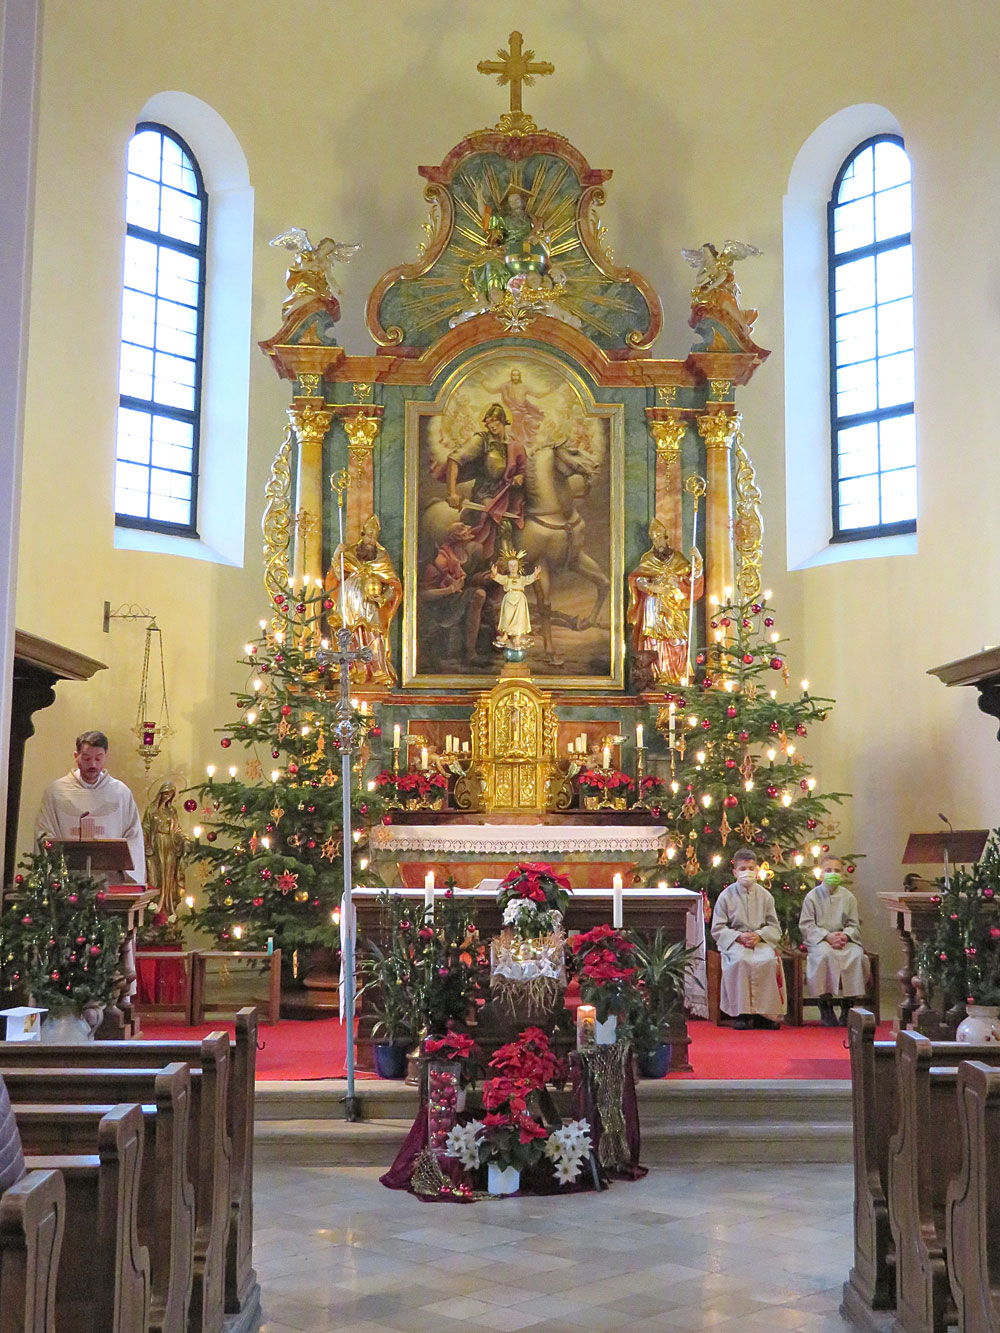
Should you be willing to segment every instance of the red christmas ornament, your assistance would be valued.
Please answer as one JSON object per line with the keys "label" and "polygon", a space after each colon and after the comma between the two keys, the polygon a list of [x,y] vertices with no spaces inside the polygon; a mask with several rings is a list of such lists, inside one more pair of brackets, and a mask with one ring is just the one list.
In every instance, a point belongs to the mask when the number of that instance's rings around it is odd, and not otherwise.
{"label": "red christmas ornament", "polygon": [[290,705],[286,703],[280,707],[280,712],[282,716],[287,718],[291,714],[292,710]]}
{"label": "red christmas ornament", "polygon": [[400,921],[398,929],[399,929],[400,933],[407,933],[411,928],[411,923],[407,918]]}
{"label": "red christmas ornament", "polygon": [[983,897],[989,899],[993,899],[995,891],[991,887],[987,887],[983,889]]}
{"label": "red christmas ornament", "polygon": [[753,603],[751,609],[754,614],[758,614],[761,612],[762,608],[761,604]]}
{"label": "red christmas ornament", "polygon": [[297,774],[299,770],[299,766],[295,763],[289,763],[288,768],[289,774],[293,775]]}
{"label": "red christmas ornament", "polygon": [[704,718],[701,723],[702,730],[708,730],[711,726],[711,722],[708,718]]}
{"label": "red christmas ornament", "polygon": [[720,624],[724,627],[729,627],[731,623],[730,618],[726,617],[722,617],[720,620]]}
{"label": "red christmas ornament", "polygon": [[676,699],[677,707],[682,709],[687,706],[687,702],[686,697],[678,696]]}
{"label": "red christmas ornament", "polygon": [[805,726],[801,723],[796,725],[796,733],[801,737],[805,737],[807,734],[807,730]]}
{"label": "red christmas ornament", "polygon": [[712,827],[708,825],[704,825],[703,832],[705,836],[711,836],[714,831]]}
{"label": "red christmas ornament", "polygon": [[264,902],[264,898],[259,896],[252,899],[253,906],[258,907],[262,906]]}
{"label": "red christmas ornament", "polygon": [[703,680],[702,684],[704,689],[711,689],[713,685],[713,681],[710,676],[706,675]]}
{"label": "red christmas ornament", "polygon": [[275,748],[270,752],[273,759],[278,759],[280,755],[280,751]]}
{"label": "red christmas ornament", "polygon": [[89,951],[92,956],[99,956],[101,952],[101,949],[99,945],[92,945]]}
{"label": "red christmas ornament", "polygon": [[743,655],[742,660],[744,664],[748,666],[753,664],[754,659],[752,653],[748,652]]}
{"label": "red christmas ornament", "polygon": [[69,895],[68,896],[68,902],[74,906],[78,901],[78,895],[74,893]]}
{"label": "red christmas ornament", "polygon": [[727,708],[727,716],[730,718],[734,718],[737,714],[737,708],[733,705],[729,705]]}
{"label": "red christmas ornament", "polygon": [[803,791],[808,791],[808,782],[805,778],[800,781],[800,786]]}
{"label": "red christmas ornament", "polygon": [[772,669],[779,670],[783,667],[783,661],[778,657],[773,657],[770,661],[770,665]]}
{"label": "red christmas ornament", "polygon": [[814,819],[807,819],[807,827],[810,831],[815,829],[817,826],[817,821]]}
{"label": "red christmas ornament", "polygon": [[853,874],[857,867],[853,864],[849,864],[845,867],[848,874]]}
{"label": "red christmas ornament", "polygon": [[387,814],[382,817],[381,822],[384,826],[392,825],[392,815]]}
{"label": "red christmas ornament", "polygon": [[745,616],[742,620],[742,626],[745,628],[750,628],[752,624],[751,620]]}
{"label": "red christmas ornament", "polygon": [[50,979],[53,981],[58,981],[60,978],[60,972],[57,970],[53,970],[50,975]]}
{"label": "red christmas ornament", "polygon": [[223,737],[220,742],[222,748],[227,749],[231,746],[232,742],[230,737]]}
{"label": "red christmas ornament", "polygon": [[[78,935],[76,938],[75,943],[79,945],[86,943],[86,937],[83,935]],[[50,944],[54,944],[54,941],[50,941]]]}
{"label": "red christmas ornament", "polygon": [[15,877],[15,884],[22,884],[24,881],[24,876],[18,873]]}
{"label": "red christmas ornament", "polygon": [[265,867],[260,870],[260,878],[264,881],[268,881],[272,878],[272,873],[270,869]]}
{"label": "red christmas ornament", "polygon": [[430,928],[424,927],[418,933],[418,938],[422,941],[427,942],[433,938],[433,932]]}
{"label": "red christmas ornament", "polygon": [[296,612],[301,615],[305,613],[307,608],[305,602],[296,603],[295,608]]}
{"label": "red christmas ornament", "polygon": [[359,807],[359,812],[362,816],[367,815],[368,811],[368,807],[366,803],[362,803]]}
{"label": "red christmas ornament", "polygon": [[206,836],[208,842],[214,842],[217,838],[217,833],[214,831],[209,831]]}
{"label": "red christmas ornament", "polygon": [[274,595],[273,600],[275,604],[279,606],[283,605],[286,599],[284,594],[279,593]]}
{"label": "red christmas ornament", "polygon": [[764,621],[765,627],[769,628],[773,627],[774,621],[772,617],[766,617]]}
{"label": "red christmas ornament", "polygon": [[308,813],[315,813],[316,809],[315,805],[309,805],[306,807]]}
{"label": "red christmas ornament", "polygon": [[244,803],[244,805],[241,805],[240,810],[241,813],[246,813],[247,811],[247,807]]}
{"label": "red christmas ornament", "polygon": [[718,628],[718,623],[715,619],[710,622],[710,628],[714,629]]}
{"label": "red christmas ornament", "polygon": [[772,721],[769,725],[769,729],[771,733],[778,734],[780,730],[779,723],[776,721]]}
{"label": "red christmas ornament", "polygon": [[193,799],[189,799],[184,802],[184,809],[190,813],[194,812],[197,808],[197,802]]}
{"label": "red christmas ornament", "polygon": [[382,729],[380,725],[376,725],[371,728],[370,734],[375,737],[380,737],[382,734]]}
{"label": "red christmas ornament", "polygon": [[726,808],[734,808],[738,803],[738,798],[731,794],[725,797],[723,803]]}
{"label": "red christmas ornament", "polygon": [[315,840],[309,840],[306,845],[309,850],[315,849],[316,845]]}
{"label": "red christmas ornament", "polygon": [[731,758],[727,758],[725,761],[725,767],[731,769],[736,767],[736,763],[735,759]]}
{"label": "red christmas ornament", "polygon": [[743,743],[748,742],[750,738],[748,733],[745,729],[739,733],[739,740]]}
{"label": "red christmas ornament", "polygon": [[325,598],[323,602],[323,606],[324,610],[329,611],[333,609],[334,605],[334,601],[329,598]]}
{"label": "red christmas ornament", "polygon": [[107,893],[103,890],[99,890],[95,896],[97,901],[102,902],[107,898]]}
{"label": "red christmas ornament", "polygon": [[821,849],[823,853],[827,853],[830,849],[829,844],[823,844]]}
{"label": "red christmas ornament", "polygon": [[768,786],[766,789],[766,793],[769,797],[773,799],[778,796],[778,788],[774,786]]}
{"label": "red christmas ornament", "polygon": [[701,652],[698,652],[695,659],[697,665],[701,666],[705,664],[706,658],[705,654]]}

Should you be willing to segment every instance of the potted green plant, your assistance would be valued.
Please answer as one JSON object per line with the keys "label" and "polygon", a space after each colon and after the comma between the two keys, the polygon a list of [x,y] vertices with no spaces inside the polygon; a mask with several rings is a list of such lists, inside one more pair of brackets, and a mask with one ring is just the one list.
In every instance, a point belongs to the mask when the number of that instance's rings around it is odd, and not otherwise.
{"label": "potted green plant", "polygon": [[631,1038],[636,1052],[640,1073],[646,1078],[663,1078],[669,1067],[671,1053],[670,1036],[672,1022],[683,1006],[686,979],[697,949],[678,941],[670,942],[664,928],[659,928],[652,937],[633,931],[631,939],[636,970],[635,981],[638,988],[638,1003],[634,1006],[631,1017]]}
{"label": "potted green plant", "polygon": [[377,992],[377,1003],[372,1030],[375,1066],[378,1077],[402,1079],[406,1070],[407,1053],[414,1040],[414,1000],[409,959],[391,944],[385,950],[370,939],[366,944],[366,953],[359,963],[362,980],[359,995],[371,989]]}

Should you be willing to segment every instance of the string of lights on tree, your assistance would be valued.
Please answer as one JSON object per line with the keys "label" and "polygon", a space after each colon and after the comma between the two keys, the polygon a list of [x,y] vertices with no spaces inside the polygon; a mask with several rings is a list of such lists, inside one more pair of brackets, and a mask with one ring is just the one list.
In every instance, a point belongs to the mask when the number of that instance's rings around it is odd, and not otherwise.
{"label": "string of lights on tree", "polygon": [[656,807],[668,831],[664,859],[676,884],[704,892],[712,904],[732,878],[731,857],[738,846],[747,845],[758,853],[762,879],[772,890],[779,918],[790,938],[796,939],[802,895],[816,884],[819,860],[839,830],[828,808],[844,800],[846,793],[820,791],[800,748],[811,726],[824,720],[834,701],[812,694],[807,680],[786,699],[778,695],[788,689],[789,675],[782,639],[768,603],[770,593],[746,602],[734,602],[728,589],[726,602],[710,599],[707,647],[696,655],[694,664],[700,677],[667,693],[656,724],[670,746],[671,779],[646,799]]}

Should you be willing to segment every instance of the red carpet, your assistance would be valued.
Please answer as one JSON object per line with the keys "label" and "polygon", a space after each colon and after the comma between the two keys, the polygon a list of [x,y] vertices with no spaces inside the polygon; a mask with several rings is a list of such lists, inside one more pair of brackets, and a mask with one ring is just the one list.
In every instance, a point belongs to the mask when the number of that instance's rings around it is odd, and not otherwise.
{"label": "red carpet", "polygon": [[[717,1027],[705,1020],[689,1020],[691,1073],[670,1075],[671,1079],[849,1079],[850,1071],[845,1028],[830,1029],[811,1023],[799,1028],[783,1027],[779,1032],[744,1032]],[[260,1026],[257,1072],[259,1080],[306,1080],[344,1077],[345,1033],[337,1020],[284,1021],[275,1026]],[[146,1024],[144,1034],[147,1038],[192,1039],[227,1026],[219,1023],[192,1027]],[[881,1040],[891,1036],[891,1024],[881,1024],[877,1035]],[[375,1076],[358,1070],[359,1079]]]}

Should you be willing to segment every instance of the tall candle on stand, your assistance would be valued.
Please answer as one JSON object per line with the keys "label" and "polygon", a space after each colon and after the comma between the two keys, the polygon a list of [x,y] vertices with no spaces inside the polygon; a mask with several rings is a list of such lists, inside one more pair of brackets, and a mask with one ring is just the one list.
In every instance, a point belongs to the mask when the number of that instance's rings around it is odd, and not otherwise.
{"label": "tall candle on stand", "polygon": [[613,877],[612,897],[613,901],[613,927],[620,930],[623,926],[623,881],[620,873],[615,873]]}
{"label": "tall candle on stand", "polygon": [[605,770],[609,769],[611,765],[611,756],[610,747],[606,745],[603,747],[602,758],[602,765]]}
{"label": "tall candle on stand", "polygon": [[421,748],[421,758],[420,763],[421,769],[426,770],[428,767],[428,748],[425,746]]}
{"label": "tall candle on stand", "polygon": [[433,870],[426,872],[425,879],[425,916],[428,912],[433,913],[434,903],[434,899],[435,879]]}
{"label": "tall candle on stand", "polygon": [[642,723],[636,723],[636,746],[640,751],[643,747],[644,733]]}
{"label": "tall candle on stand", "polygon": [[399,750],[401,741],[401,724],[395,723],[393,729],[393,749],[397,751]]}

